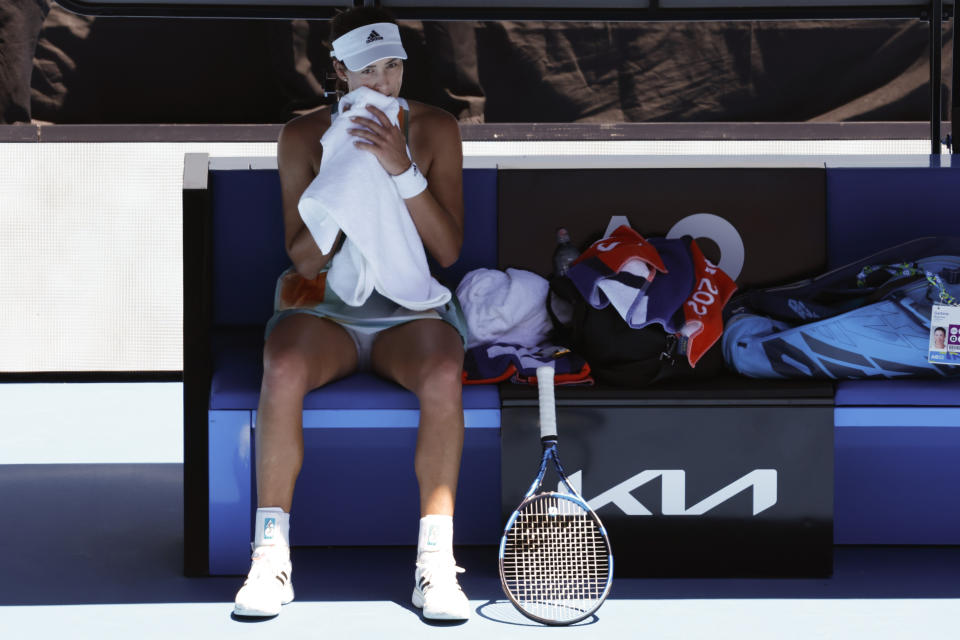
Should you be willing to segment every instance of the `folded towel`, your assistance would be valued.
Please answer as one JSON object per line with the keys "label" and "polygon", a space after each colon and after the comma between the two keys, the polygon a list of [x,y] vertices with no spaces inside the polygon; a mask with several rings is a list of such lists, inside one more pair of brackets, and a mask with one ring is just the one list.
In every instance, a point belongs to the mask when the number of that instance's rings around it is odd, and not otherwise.
{"label": "folded towel", "polygon": [[552,327],[546,308],[546,299],[549,286],[546,279],[533,272],[511,268],[504,271],[480,268],[469,272],[464,276],[456,291],[468,325],[467,347],[497,342],[528,346],[536,346],[545,340]]}
{"label": "folded towel", "polygon": [[648,300],[645,319],[642,323],[632,324],[636,329],[655,322],[660,323],[668,333],[678,332],[684,324],[682,306],[693,291],[696,283],[689,237],[682,238],[650,238],[649,243],[654,245],[667,268],[667,272],[658,274],[647,288],[645,294]]}
{"label": "folded towel", "polygon": [[647,290],[667,273],[667,268],[654,245],[628,226],[620,225],[608,236],[594,243],[575,261],[567,274],[590,305],[595,308],[602,309],[611,304],[631,327],[639,328],[648,324],[648,305]]}
{"label": "folded towel", "polygon": [[666,267],[655,249],[648,244],[643,236],[628,226],[620,225],[611,234],[595,242],[575,260],[574,264],[595,257],[608,267],[611,272],[618,273],[628,264],[638,262],[660,272],[666,272]]}
{"label": "folded towel", "polygon": [[356,138],[347,131],[358,126],[345,114],[356,113],[370,118],[366,105],[374,105],[383,111],[392,123],[396,124],[400,106],[396,99],[362,86],[344,96],[339,105],[341,117],[336,118],[321,139],[324,153],[318,174],[302,195],[298,204],[300,215],[321,251],[329,253],[340,229],[348,238],[331,263],[326,284],[348,305],[361,306],[374,289],[403,307],[414,310],[431,309],[447,303],[451,297],[450,291],[431,276],[422,242],[406,207],[390,177],[373,154],[354,145]]}
{"label": "folded towel", "polygon": [[468,349],[465,355],[462,377],[463,384],[488,384],[500,382],[508,379],[515,384],[537,384],[536,375],[537,368],[544,365],[550,365],[555,369],[554,385],[592,385],[594,381],[590,374],[589,364],[580,356],[563,347],[545,344],[535,347],[495,343],[478,346]]}

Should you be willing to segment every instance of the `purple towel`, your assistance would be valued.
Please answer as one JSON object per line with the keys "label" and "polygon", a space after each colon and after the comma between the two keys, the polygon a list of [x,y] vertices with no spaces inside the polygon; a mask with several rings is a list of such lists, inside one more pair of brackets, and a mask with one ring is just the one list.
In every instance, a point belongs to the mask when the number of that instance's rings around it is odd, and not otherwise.
{"label": "purple towel", "polygon": [[688,238],[667,239],[663,238],[651,238],[647,239],[658,251],[667,269],[667,273],[657,273],[654,279],[646,290],[647,304],[646,322],[639,326],[658,322],[670,333],[678,332],[684,325],[685,321],[682,306],[693,290],[695,276],[692,256],[690,251]]}
{"label": "purple towel", "polygon": [[541,345],[537,347],[526,347],[519,345],[496,343],[476,346],[467,350],[464,364],[463,383],[468,384],[478,384],[498,382],[508,379],[519,384],[535,384],[536,367],[551,363],[555,369],[555,385],[593,384],[589,366],[583,358],[565,348],[551,345]]}

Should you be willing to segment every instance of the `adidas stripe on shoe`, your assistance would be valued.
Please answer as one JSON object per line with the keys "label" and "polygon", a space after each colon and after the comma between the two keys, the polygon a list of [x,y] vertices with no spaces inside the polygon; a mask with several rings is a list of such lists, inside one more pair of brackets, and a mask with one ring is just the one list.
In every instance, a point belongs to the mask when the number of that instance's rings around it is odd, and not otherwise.
{"label": "adidas stripe on shoe", "polygon": [[234,614],[241,616],[249,616],[262,617],[278,615],[282,606],[293,601],[294,595],[291,578],[292,570],[288,548],[264,547],[254,549],[251,567],[247,578],[236,596]]}
{"label": "adidas stripe on shoe", "polygon": [[430,557],[434,554],[427,553],[420,556],[427,557],[416,564],[415,585],[412,596],[412,602],[415,607],[422,609],[424,618],[442,620],[467,620],[470,616],[470,605],[457,580],[457,573],[463,573],[464,569],[457,566],[452,556],[438,558]]}

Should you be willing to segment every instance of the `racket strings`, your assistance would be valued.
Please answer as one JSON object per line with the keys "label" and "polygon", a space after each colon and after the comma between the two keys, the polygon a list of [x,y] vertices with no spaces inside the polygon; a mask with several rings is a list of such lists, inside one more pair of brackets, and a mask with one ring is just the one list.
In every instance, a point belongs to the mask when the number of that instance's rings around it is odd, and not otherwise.
{"label": "racket strings", "polygon": [[609,550],[606,540],[594,518],[583,508],[570,500],[544,495],[531,500],[518,512],[518,516],[507,536],[503,561],[503,575],[507,588],[519,606],[537,617],[560,622],[579,618],[596,607],[603,600],[609,580]]}

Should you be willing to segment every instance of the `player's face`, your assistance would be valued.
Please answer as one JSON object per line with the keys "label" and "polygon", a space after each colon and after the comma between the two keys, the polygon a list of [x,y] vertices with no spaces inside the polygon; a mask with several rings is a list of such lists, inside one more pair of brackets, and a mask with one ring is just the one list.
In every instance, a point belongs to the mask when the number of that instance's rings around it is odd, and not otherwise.
{"label": "player's face", "polygon": [[347,82],[349,92],[361,87],[366,87],[390,97],[398,97],[402,82],[403,74],[403,60],[396,58],[378,60],[357,72],[351,71],[344,65],[337,65],[340,77]]}
{"label": "player's face", "polygon": [[936,348],[941,349],[945,347],[945,332],[941,330],[936,330],[934,334],[934,343]]}

